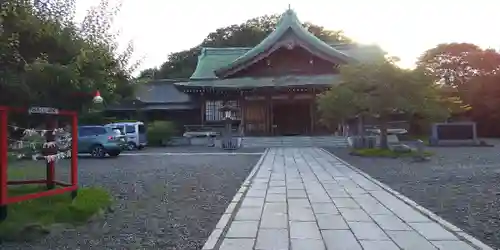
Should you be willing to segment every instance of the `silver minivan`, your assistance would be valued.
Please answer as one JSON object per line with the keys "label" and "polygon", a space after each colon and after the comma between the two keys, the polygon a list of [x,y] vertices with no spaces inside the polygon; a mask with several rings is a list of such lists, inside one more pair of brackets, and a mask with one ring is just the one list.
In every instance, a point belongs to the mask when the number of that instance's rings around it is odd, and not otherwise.
{"label": "silver minivan", "polygon": [[127,146],[129,150],[134,150],[139,149],[139,150],[147,146],[147,142],[146,127],[144,123],[139,121],[137,122],[124,122],[107,124],[106,126],[115,129],[119,129],[125,135],[127,142]]}

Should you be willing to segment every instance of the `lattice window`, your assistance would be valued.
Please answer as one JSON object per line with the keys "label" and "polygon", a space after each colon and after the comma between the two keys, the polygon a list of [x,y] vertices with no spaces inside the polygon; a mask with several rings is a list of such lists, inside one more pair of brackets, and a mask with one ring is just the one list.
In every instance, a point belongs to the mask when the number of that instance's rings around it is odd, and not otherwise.
{"label": "lattice window", "polygon": [[223,114],[218,110],[223,106],[223,102],[218,100],[217,101],[211,100],[207,101],[206,100],[205,111],[205,117],[206,121],[217,121],[222,120]]}
{"label": "lattice window", "polygon": [[[239,103],[237,100],[233,100],[224,102],[220,100],[207,100],[205,104],[205,120],[208,121],[220,121],[224,119],[224,113],[220,111],[220,108],[224,106],[224,104],[226,104],[230,105],[239,109],[240,108]],[[241,113],[242,112],[238,111],[234,114],[236,118],[237,119],[241,119]]]}

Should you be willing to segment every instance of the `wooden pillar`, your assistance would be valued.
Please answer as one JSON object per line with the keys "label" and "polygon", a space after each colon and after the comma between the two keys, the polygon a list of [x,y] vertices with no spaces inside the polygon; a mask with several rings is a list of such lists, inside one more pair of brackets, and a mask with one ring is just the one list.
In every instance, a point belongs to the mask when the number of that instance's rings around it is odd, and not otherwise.
{"label": "wooden pillar", "polygon": [[275,135],[274,122],[274,117],[273,106],[273,102],[272,98],[268,98],[270,99],[269,101],[270,123],[270,133],[273,137]]}
{"label": "wooden pillar", "polygon": [[201,106],[200,110],[201,120],[201,125],[205,125],[205,118],[206,106],[205,108],[206,104],[206,99],[204,95],[203,96],[203,92],[200,96],[200,101],[201,103],[200,108]]}
{"label": "wooden pillar", "polygon": [[239,100],[238,100],[240,108],[240,116],[241,122],[240,126],[242,127],[243,134],[245,134],[246,126],[246,107],[245,96],[240,92]]}
{"label": "wooden pillar", "polygon": [[265,98],[265,108],[266,112],[265,125],[266,123],[265,134],[268,135],[269,135],[271,131],[271,119],[272,115],[271,104],[271,97],[269,93],[266,93]]}
{"label": "wooden pillar", "polygon": [[315,95],[315,91],[313,88],[312,93],[312,97],[310,105],[310,110],[311,128],[311,132],[310,130],[311,135],[314,135],[315,133],[316,114],[316,108]]}

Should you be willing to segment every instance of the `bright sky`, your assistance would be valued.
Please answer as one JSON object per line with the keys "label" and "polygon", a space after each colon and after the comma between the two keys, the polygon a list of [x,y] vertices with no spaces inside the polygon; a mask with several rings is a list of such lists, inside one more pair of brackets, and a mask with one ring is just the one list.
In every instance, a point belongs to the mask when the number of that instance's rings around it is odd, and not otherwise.
{"label": "bright sky", "polygon": [[[135,41],[135,58],[144,58],[140,69],[160,66],[170,53],[188,49],[200,43],[208,33],[220,27],[242,23],[248,19],[267,14],[282,13],[291,5],[302,22],[308,21],[332,30],[343,30],[348,36],[361,43],[376,43],[392,55],[400,57],[402,66],[411,67],[421,53],[439,43],[448,42],[470,42],[485,47],[500,49],[500,32],[490,28],[497,26],[500,22],[498,15],[500,8],[500,2],[493,0],[350,0],[265,0],[244,1],[230,0],[182,0],[178,1],[162,0],[123,0],[123,7],[115,23],[121,33],[120,42],[124,47],[129,40]],[[97,4],[100,0],[78,0],[77,11],[77,18],[81,18],[89,6]]]}

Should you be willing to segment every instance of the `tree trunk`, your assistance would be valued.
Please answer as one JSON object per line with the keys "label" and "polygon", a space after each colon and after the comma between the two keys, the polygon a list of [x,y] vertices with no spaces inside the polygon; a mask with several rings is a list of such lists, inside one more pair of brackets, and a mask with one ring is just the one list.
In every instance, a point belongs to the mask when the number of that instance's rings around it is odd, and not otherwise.
{"label": "tree trunk", "polygon": [[383,149],[387,149],[389,148],[388,143],[388,139],[387,126],[388,128],[387,119],[384,118],[386,117],[381,117],[380,120],[380,148]]}

